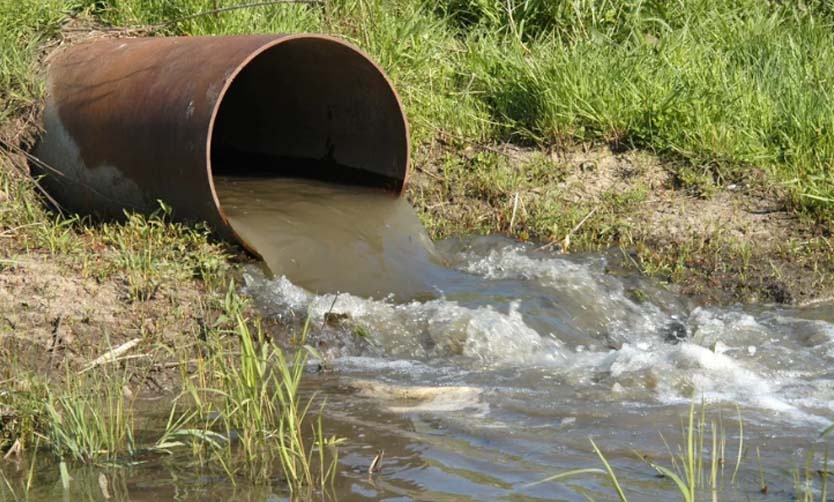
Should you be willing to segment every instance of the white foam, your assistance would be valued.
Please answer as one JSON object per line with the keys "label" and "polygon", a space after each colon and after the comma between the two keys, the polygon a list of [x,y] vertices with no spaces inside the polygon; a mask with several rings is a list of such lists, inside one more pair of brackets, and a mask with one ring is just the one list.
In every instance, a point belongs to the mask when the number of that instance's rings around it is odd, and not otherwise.
{"label": "white foam", "polygon": [[558,340],[542,337],[524,322],[516,304],[511,305],[508,312],[501,312],[489,306],[472,308],[462,306],[453,301],[437,300],[399,304],[357,297],[349,294],[329,295],[316,295],[294,285],[284,277],[267,282],[250,272],[244,276],[249,292],[259,299],[268,299],[267,309],[278,315],[306,312],[314,319],[320,319],[330,311],[348,314],[352,321],[369,332],[375,343],[384,347],[387,354],[395,358],[410,359],[454,358],[459,356],[469,361],[476,361],[486,365],[519,363],[528,364],[546,364],[563,358]]}
{"label": "white foam", "polygon": [[469,261],[462,266],[462,270],[491,279],[524,279],[533,280],[552,290],[554,295],[572,314],[572,324],[582,330],[599,330],[622,335],[655,333],[672,319],[655,305],[648,303],[639,304],[628,298],[622,282],[604,272],[605,261],[599,258],[582,263],[564,257],[530,257],[523,246],[508,246],[492,250],[485,256],[469,256]]}
{"label": "white foam", "polygon": [[824,421],[823,417],[816,416],[804,410],[806,403],[782,392],[784,387],[795,382],[791,379],[785,379],[783,375],[769,375],[761,368],[723,353],[692,343],[683,344],[646,350],[635,345],[625,344],[621,349],[609,352],[603,360],[591,361],[596,371],[607,371],[615,382],[614,386],[622,393],[624,385],[616,386],[619,382],[628,382],[630,376],[648,373],[654,375],[656,386],[653,391],[654,397],[659,402],[670,404],[688,402],[692,399],[703,399],[708,402],[729,402],[771,411],[796,419],[814,422]]}
{"label": "white foam", "polygon": [[[550,385],[568,385],[580,392],[600,382],[619,399],[647,403],[689,403],[693,398],[737,403],[796,420],[822,423],[834,407],[834,363],[834,324],[737,308],[695,308],[687,318],[669,315],[654,304],[629,300],[623,281],[604,273],[601,260],[585,263],[557,257],[530,256],[521,246],[505,246],[465,257],[459,268],[490,280],[529,280],[553,293],[553,302],[570,314],[569,322],[581,332],[600,328],[588,320],[602,322],[606,335],[620,343],[608,343],[607,339],[587,337],[573,349],[555,337],[543,336],[525,322],[520,301],[503,308],[488,306],[470,307],[445,299],[399,304],[347,295],[314,295],[284,279],[266,280],[251,273],[246,276],[247,289],[277,315],[300,315],[308,312],[317,320],[329,311],[348,314],[351,322],[364,328],[385,357],[346,357],[334,363],[344,369],[384,373],[409,380],[455,382],[481,371],[488,379],[492,368],[527,368],[543,372],[537,390],[546,393]],[[674,345],[666,344],[661,329],[667,322],[682,320],[692,335],[690,341]],[[420,404],[424,410],[448,410],[457,406],[439,399]],[[516,385],[511,377],[503,385]]]}

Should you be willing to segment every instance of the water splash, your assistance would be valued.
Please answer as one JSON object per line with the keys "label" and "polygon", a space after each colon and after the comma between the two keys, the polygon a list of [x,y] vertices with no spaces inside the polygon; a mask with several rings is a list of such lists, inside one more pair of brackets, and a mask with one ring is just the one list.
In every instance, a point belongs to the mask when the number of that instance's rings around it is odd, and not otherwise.
{"label": "water splash", "polygon": [[[326,342],[332,362],[345,372],[377,376],[402,385],[465,383],[490,389],[499,381],[512,390],[505,394],[532,391],[541,399],[577,405],[577,399],[643,406],[689,402],[694,397],[713,402],[731,402],[793,420],[822,424],[834,411],[834,324],[806,311],[691,307],[668,291],[639,277],[611,275],[609,259],[600,255],[569,257],[543,253],[531,246],[496,237],[441,241],[438,252],[464,276],[439,287],[441,298],[400,303],[345,294],[316,295],[292,284],[287,278],[269,279],[254,268],[246,273],[246,290],[267,314],[282,317],[324,319],[327,314],[338,314],[342,322],[317,325],[314,336]],[[411,361],[398,372],[373,366],[370,361]],[[687,336],[681,343],[669,343],[669,324],[679,324]],[[489,397],[501,402],[501,391]],[[630,293],[638,288],[642,293],[638,298]]]}

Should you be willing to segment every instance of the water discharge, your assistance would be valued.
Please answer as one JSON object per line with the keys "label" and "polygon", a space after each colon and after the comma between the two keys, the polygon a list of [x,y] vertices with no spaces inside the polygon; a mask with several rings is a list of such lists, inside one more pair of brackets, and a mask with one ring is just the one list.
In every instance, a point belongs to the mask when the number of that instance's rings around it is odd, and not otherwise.
{"label": "water discharge", "polygon": [[323,293],[345,291],[368,297],[382,298],[390,295],[399,300],[430,297],[438,293],[432,286],[434,280],[445,273],[430,241],[414,211],[406,201],[386,191],[365,187],[340,185],[295,178],[270,178],[217,176],[214,181],[220,200],[235,231],[261,253],[269,269],[277,276],[286,276],[294,283],[312,291]]}
{"label": "water discharge", "polygon": [[[749,439],[774,450],[760,469],[774,476],[792,467],[784,464],[834,417],[834,309],[829,304],[800,310],[769,306],[719,308],[700,306],[620,267],[621,253],[564,256],[499,237],[451,239],[431,245],[408,204],[378,191],[293,180],[275,180],[266,185],[246,180],[229,180],[220,186],[224,204],[232,203],[232,223],[263,252],[274,277],[252,267],[245,273],[246,289],[266,315],[284,320],[314,319],[312,337],[331,372],[315,382],[331,404],[331,419],[376,448],[387,444],[395,467],[384,488],[352,484],[351,497],[374,498],[395,494],[432,498],[454,496],[488,499],[507,497],[528,483],[557,472],[590,465],[587,435],[602,436],[606,444],[660,456],[667,450],[657,433],[680,434],[680,419],[694,398],[733,416],[742,411]],[[614,453],[615,462],[632,476],[632,488],[646,500],[668,500],[671,487],[647,488],[642,464]],[[353,450],[345,462],[361,469],[370,451]],[[551,498],[553,487],[527,489],[527,495]],[[263,197],[279,192],[272,209],[263,209]],[[739,499],[750,499],[753,487],[736,492]]]}
{"label": "water discharge", "polygon": [[[731,487],[732,464],[721,466],[725,476],[720,500],[769,500],[757,486],[761,475],[780,496],[791,498],[793,488],[789,473],[813,445],[819,463],[825,449],[818,432],[834,418],[834,307],[828,305],[800,308],[757,306],[723,308],[699,306],[619,267],[620,253],[567,256],[544,252],[535,247],[495,236],[439,241],[436,252],[461,275],[438,287],[441,297],[424,301],[394,302],[347,294],[312,294],[283,277],[269,278],[253,267],[245,274],[246,289],[269,317],[301,320],[309,313],[315,321],[312,336],[324,355],[329,371],[315,383],[327,397],[333,420],[359,442],[386,449],[393,463],[384,487],[353,483],[350,496],[375,499],[396,494],[419,498],[461,497],[482,500],[507,498],[519,494],[547,499],[585,500],[565,485],[526,485],[561,471],[597,466],[587,436],[603,444],[634,500],[678,500],[673,484],[656,481],[653,470],[635,456],[634,452],[670,463],[666,440],[681,444],[681,422],[693,400],[706,402],[714,420],[725,421],[728,452],[738,445],[739,430],[733,417],[744,416],[743,472]],[[611,492],[592,480],[577,483],[596,500],[613,500]],[[357,470],[370,460],[371,452],[357,446],[344,461]],[[761,462],[753,457],[756,446],[762,448]],[[338,322],[321,322],[331,312]]]}

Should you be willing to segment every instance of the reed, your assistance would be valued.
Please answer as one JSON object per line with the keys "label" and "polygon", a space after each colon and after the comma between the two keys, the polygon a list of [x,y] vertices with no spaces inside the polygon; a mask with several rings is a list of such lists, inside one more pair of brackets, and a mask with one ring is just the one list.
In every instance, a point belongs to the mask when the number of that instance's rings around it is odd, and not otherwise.
{"label": "reed", "polygon": [[337,445],[341,440],[325,435],[320,412],[316,415],[310,411],[316,397],[302,398],[300,387],[308,357],[308,350],[304,345],[309,327],[308,322],[296,340],[298,345],[291,357],[267,339],[258,323],[252,324],[236,313],[234,327],[231,331],[239,343],[239,353],[217,351],[216,355],[198,365],[198,371],[191,375],[182,396],[197,404],[195,409],[186,412],[176,420],[172,413],[166,432],[157,447],[169,447],[173,438],[189,438],[192,448],[208,447],[210,453],[205,462],[217,464],[234,479],[237,475],[259,484],[272,481],[278,469],[289,490],[296,493],[315,488],[324,491],[334,478],[338,459]]}
{"label": "reed", "polygon": [[[668,450],[671,467],[664,466],[657,462],[650,460],[648,456],[635,452],[637,456],[664,478],[672,481],[681,498],[686,502],[692,502],[706,498],[717,501],[722,490],[726,487],[723,482],[725,477],[726,433],[720,413],[718,418],[707,420],[707,405],[702,402],[699,413],[693,400],[681,426],[683,443],[676,447],[676,454],[661,433],[662,439]],[[603,465],[604,470],[594,468],[578,469],[551,476],[533,484],[556,481],[577,476],[592,474],[606,477],[614,489],[618,500],[627,501],[627,494],[617,475],[615,469],[594,441],[590,439],[592,449]],[[738,445],[739,453],[730,484],[735,483],[735,477],[741,463],[741,451],[743,447],[743,431],[739,415],[739,436]]]}
{"label": "reed", "polygon": [[[140,429],[136,422],[136,401],[129,389],[144,378],[139,364],[128,364],[132,359],[108,360],[95,367],[89,365],[80,371],[64,366],[64,376],[49,383],[34,375],[22,375],[21,389],[0,395],[0,405],[14,406],[18,427],[7,430],[25,445],[22,452],[36,455],[39,448],[62,465],[62,480],[69,490],[69,469],[85,465],[130,465],[141,456],[170,454],[190,450],[195,466],[216,468],[234,482],[241,478],[251,482],[282,487],[297,496],[305,497],[329,492],[338,470],[338,445],[342,439],[327,434],[322,417],[323,404],[313,395],[305,398],[301,386],[310,349],[305,344],[309,322],[294,339],[296,345],[290,354],[268,339],[259,324],[243,316],[244,305],[232,281],[222,302],[226,310],[207,334],[205,344],[178,349],[176,363],[184,384],[178,396],[172,403],[165,426],[154,442],[152,431]],[[1,483],[13,493],[26,493],[12,489],[11,481],[4,478]],[[146,439],[137,442],[137,434]]]}
{"label": "reed", "polygon": [[125,393],[130,377],[123,373],[109,374],[104,371],[88,373],[84,376],[67,375],[67,387],[58,392],[50,390],[44,405],[44,423],[49,448],[61,459],[68,458],[81,463],[93,463],[131,457],[136,451],[134,436],[134,400]]}
{"label": "reed", "polygon": [[[723,415],[719,409],[717,418],[708,420],[706,403],[701,403],[699,412],[693,400],[681,426],[683,441],[673,450],[661,433],[661,437],[668,450],[671,468],[650,460],[648,456],[635,452],[636,456],[656,471],[664,478],[670,480],[681,497],[686,502],[705,500],[719,501],[727,488],[736,486],[737,478],[745,451],[743,419],[738,409],[738,431],[737,454],[731,474],[727,473],[727,432],[724,426]],[[815,454],[813,447],[807,452],[803,467],[796,467],[792,472],[795,500],[805,502],[824,502],[828,500],[829,452],[826,446],[821,469],[814,469]],[[615,469],[595,442],[590,438],[591,447],[605,469],[585,468],[566,471],[527,485],[532,486],[549,482],[559,482],[572,478],[590,475],[602,476],[610,482],[619,500],[627,502],[627,493],[618,476]],[[755,449],[755,466],[759,492],[766,495],[769,489],[765,473],[761,463],[761,453],[758,445]]]}

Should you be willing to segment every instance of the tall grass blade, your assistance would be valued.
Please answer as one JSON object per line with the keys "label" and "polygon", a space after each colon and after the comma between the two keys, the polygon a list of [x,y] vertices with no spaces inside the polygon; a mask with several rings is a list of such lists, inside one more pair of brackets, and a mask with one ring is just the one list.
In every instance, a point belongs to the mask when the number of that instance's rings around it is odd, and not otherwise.
{"label": "tall grass blade", "polygon": [[829,450],[827,445],[824,456],[823,467],[821,473],[822,483],[820,500],[824,502],[828,500],[827,494],[828,490],[829,460]]}
{"label": "tall grass blade", "polygon": [[737,406],[738,418],[739,435],[738,450],[736,461],[730,483],[732,485],[734,485],[742,460],[744,441],[743,426],[743,422],[740,407]]}
{"label": "tall grass blade", "polygon": [[585,474],[599,474],[604,475],[608,474],[607,471],[596,468],[582,468],[568,471],[551,476],[538,481],[533,482],[523,485],[525,488],[534,486],[549,482]]}
{"label": "tall grass blade", "polygon": [[33,451],[33,455],[28,474],[25,488],[27,494],[30,492],[33,485],[35,465],[36,465],[39,446],[40,446],[40,436],[37,436],[35,447]]}
{"label": "tall grass blade", "polygon": [[667,468],[654,463],[649,464],[664,476],[674,481],[680,492],[685,502],[694,502],[694,498],[691,493],[690,486],[673,471]]}
{"label": "tall grass blade", "polygon": [[695,402],[693,400],[690,406],[689,417],[687,432],[686,455],[685,472],[686,470],[688,501],[694,499],[694,495],[697,477],[696,466],[695,429],[694,420],[695,422]]}
{"label": "tall grass blade", "polygon": [[610,481],[615,489],[621,502],[627,502],[627,498],[624,493],[616,476],[612,468],[603,454],[600,450],[595,443],[592,438],[589,438],[593,448],[605,467]]}
{"label": "tall grass blade", "polygon": [[62,459],[59,464],[60,477],[62,485],[62,487],[65,492],[69,491],[70,487],[70,478],[66,462]]}
{"label": "tall grass blade", "polygon": [[[21,499],[19,499],[15,490],[6,476],[2,469],[0,469],[0,477],[3,481],[10,495],[13,499],[16,502]],[[0,495],[2,495],[3,491],[0,491]]]}

